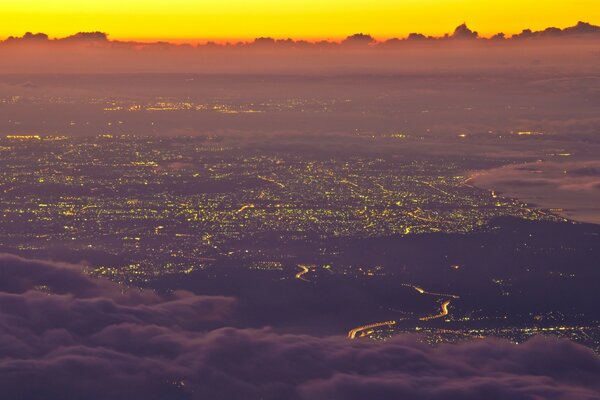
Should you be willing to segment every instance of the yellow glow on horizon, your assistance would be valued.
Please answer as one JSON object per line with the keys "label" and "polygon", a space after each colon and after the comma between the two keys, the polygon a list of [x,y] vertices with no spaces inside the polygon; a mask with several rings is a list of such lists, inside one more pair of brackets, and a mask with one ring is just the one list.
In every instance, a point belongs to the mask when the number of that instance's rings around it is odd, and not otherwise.
{"label": "yellow glow on horizon", "polygon": [[485,37],[501,31],[511,35],[527,28],[538,30],[551,26],[564,27],[573,25],[580,20],[600,24],[600,2],[580,0],[527,0],[269,0],[28,0],[4,0],[2,7],[3,22],[0,26],[0,38],[22,34],[27,31],[48,33],[51,37],[63,37],[81,31],[105,31],[114,39],[192,41],[249,39],[261,36],[268,36],[276,38],[339,39],[358,32],[368,33],[378,38],[403,37],[412,32],[418,32],[436,36],[451,32],[458,25],[464,22]]}

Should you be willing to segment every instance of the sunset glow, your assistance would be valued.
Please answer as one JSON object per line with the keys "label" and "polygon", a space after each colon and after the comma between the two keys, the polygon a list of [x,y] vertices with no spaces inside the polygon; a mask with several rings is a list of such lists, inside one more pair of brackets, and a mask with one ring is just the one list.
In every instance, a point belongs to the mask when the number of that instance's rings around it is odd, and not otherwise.
{"label": "sunset glow", "polygon": [[541,29],[550,26],[564,27],[575,24],[581,17],[592,23],[600,23],[600,3],[593,1],[551,1],[533,0],[526,2],[514,0],[406,0],[402,1],[386,0],[373,1],[361,0],[291,0],[287,1],[265,0],[145,0],[114,0],[94,1],[58,0],[54,1],[38,0],[19,2],[12,0],[2,5],[3,23],[0,29],[0,38],[22,34],[27,31],[44,32],[53,37],[66,36],[78,31],[101,31],[109,33],[112,39],[191,41],[248,39],[261,36],[269,36],[277,38],[338,39],[357,32],[366,32],[378,38],[401,37],[415,31],[431,35],[442,35],[453,30],[456,25],[464,22],[485,37],[498,32],[516,33],[526,28]]}

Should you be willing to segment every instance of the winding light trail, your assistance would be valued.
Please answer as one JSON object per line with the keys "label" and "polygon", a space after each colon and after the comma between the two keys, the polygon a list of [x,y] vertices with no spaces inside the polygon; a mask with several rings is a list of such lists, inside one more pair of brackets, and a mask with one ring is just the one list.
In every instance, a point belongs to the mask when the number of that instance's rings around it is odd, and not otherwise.
{"label": "winding light trail", "polygon": [[310,271],[310,269],[305,265],[301,265],[301,264],[297,266],[302,270],[296,274],[295,277],[300,280],[307,281],[305,282],[310,282],[309,280],[303,277],[303,275],[304,275]]}
{"label": "winding light trail", "polygon": [[426,321],[443,317],[449,314],[449,312],[448,307],[450,303],[450,299],[441,304],[441,306],[440,313],[435,315],[423,317],[420,318],[421,321]]}
{"label": "winding light trail", "polygon": [[360,332],[371,329],[383,326],[391,326],[396,324],[397,322],[394,320],[389,320],[391,321],[387,321],[375,323],[355,328],[349,331],[348,336],[349,339],[355,339],[357,334]]}
{"label": "winding light trail", "polygon": [[[349,339],[355,339],[357,335],[361,332],[371,329],[383,326],[391,326],[398,323],[394,320],[389,320],[391,321],[380,322],[355,328],[349,331],[348,336]],[[402,286],[409,287],[415,290],[421,294],[439,297],[456,299],[460,298],[458,295],[430,292],[418,286],[406,283],[402,284]],[[419,320],[424,321],[432,320],[446,316],[449,314],[449,306],[452,300],[445,300],[440,307],[440,312],[435,315],[431,315],[419,318]],[[297,265],[304,270],[295,275],[297,279],[307,280],[301,277],[310,270],[305,265]]]}

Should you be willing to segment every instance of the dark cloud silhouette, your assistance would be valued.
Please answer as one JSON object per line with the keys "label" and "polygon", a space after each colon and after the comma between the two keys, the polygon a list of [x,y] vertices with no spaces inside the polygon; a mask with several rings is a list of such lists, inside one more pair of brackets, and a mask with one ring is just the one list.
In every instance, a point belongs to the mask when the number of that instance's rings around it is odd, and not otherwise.
{"label": "dark cloud silhouette", "polygon": [[581,21],[574,26],[562,29],[554,27],[550,27],[540,31],[533,31],[530,29],[525,29],[519,34],[513,35],[513,39],[542,38],[554,38],[580,36],[589,36],[600,35],[600,27]]}
{"label": "dark cloud silhouette", "polygon": [[[289,71],[305,73],[322,72],[393,71],[435,69],[477,68],[538,67],[543,64],[547,70],[576,66],[580,69],[591,69],[598,60],[595,54],[598,27],[582,22],[575,26],[563,29],[553,28],[538,32],[527,30],[510,38],[500,34],[487,38],[482,38],[465,24],[458,26],[453,33],[434,38],[413,32],[406,38],[396,38],[380,41],[366,33],[356,33],[341,41],[311,41],[265,37],[234,43],[178,44],[163,42],[146,43],[110,39],[105,32],[82,32],[63,38],[49,38],[44,34],[27,33],[22,37],[12,37],[0,43],[0,56],[4,61],[0,67],[1,73],[138,72],[227,72],[274,72]],[[546,40],[555,40],[554,46],[546,46]],[[527,38],[538,38],[541,40],[522,40]],[[489,46],[494,51],[487,51],[484,46]]]}
{"label": "dark cloud silhouette", "polygon": [[49,40],[49,38],[47,34],[43,33],[37,33],[27,32],[21,37],[17,37],[11,36],[7,38],[5,42],[8,43],[12,43],[21,41],[38,42],[44,42]]}
{"label": "dark cloud silhouette", "polygon": [[[502,39],[506,39],[505,33],[500,33],[493,35],[488,39],[480,37],[477,32],[470,29],[464,22],[455,28],[454,32],[440,37],[428,36],[417,32],[411,33],[405,38],[394,38],[380,42],[370,35],[365,33],[352,34],[340,42],[332,41],[326,41],[310,42],[305,40],[285,39],[276,39],[269,37],[259,37],[251,41],[241,41],[234,44],[230,43],[218,44],[212,41],[195,46],[171,44],[167,42],[156,42],[152,43],[129,41],[110,40],[107,33],[98,31],[92,32],[80,32],[66,37],[51,39],[44,33],[35,33],[27,32],[21,37],[11,36],[1,43],[43,43],[50,44],[96,43],[113,44],[135,48],[151,48],[157,46],[180,47],[216,48],[214,47],[231,48],[260,45],[279,46],[287,47],[291,46],[312,47],[317,48],[330,45],[365,45],[369,44],[374,45],[419,41],[443,42],[447,39],[479,39],[483,41]],[[600,36],[600,27],[586,22],[579,21],[576,25],[562,29],[554,27],[549,27],[540,31],[534,31],[525,28],[521,33],[514,35],[509,39],[592,37]]]}
{"label": "dark cloud silhouette", "polygon": [[467,27],[466,23],[463,23],[456,28],[451,37],[454,39],[474,39],[478,38],[478,32],[473,31]]}
{"label": "dark cloud silhouette", "polygon": [[423,40],[428,39],[428,37],[422,34],[418,33],[410,33],[407,38],[407,40]]}
{"label": "dark cloud silhouette", "polygon": [[586,22],[580,21],[574,26],[563,29],[562,33],[573,34],[600,34],[600,27],[588,23]]}
{"label": "dark cloud silhouette", "polygon": [[261,46],[268,45],[272,45],[276,44],[276,42],[273,38],[267,37],[259,37],[261,38],[256,38],[252,44],[255,45],[263,45]]}
{"label": "dark cloud silhouette", "polygon": [[60,41],[69,42],[109,42],[108,35],[107,33],[97,31],[95,32],[79,32],[73,35],[60,39]]}
{"label": "dark cloud silhouette", "polygon": [[77,266],[25,259],[9,255],[0,255],[0,388],[7,399],[60,399],[69,398],[102,399],[344,399],[375,398],[468,399],[495,398],[600,399],[600,359],[587,348],[566,341],[536,338],[519,346],[500,341],[490,340],[432,348],[407,335],[382,343],[347,340],[341,337],[318,337],[277,333],[269,329],[246,329],[214,326],[215,321],[225,321],[234,301],[230,298],[201,296],[179,293],[167,298],[139,290],[124,290],[115,284],[85,276]]}
{"label": "dark cloud silhouette", "polygon": [[62,38],[54,39],[50,39],[48,35],[44,33],[35,33],[27,32],[21,37],[16,37],[12,36],[6,39],[5,43],[17,43],[21,42],[26,43],[51,44],[66,43],[79,43],[100,42],[109,43],[108,33],[95,31],[97,32],[81,32]]}
{"label": "dark cloud silhouette", "polygon": [[347,38],[342,41],[343,46],[344,45],[367,45],[371,44],[375,42],[375,39],[370,35],[362,33],[358,33],[347,37]]}

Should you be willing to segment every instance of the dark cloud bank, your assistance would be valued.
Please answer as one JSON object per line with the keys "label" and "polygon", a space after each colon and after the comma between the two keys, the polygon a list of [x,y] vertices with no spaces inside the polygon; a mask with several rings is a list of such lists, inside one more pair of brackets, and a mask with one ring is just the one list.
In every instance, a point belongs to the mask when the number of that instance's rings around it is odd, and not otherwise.
{"label": "dark cloud bank", "polygon": [[588,349],[570,342],[539,337],[517,346],[505,342],[490,340],[431,348],[410,337],[402,337],[383,343],[349,341],[341,337],[321,337],[281,334],[269,329],[247,329],[228,327],[228,314],[235,306],[235,299],[178,293],[164,299],[152,293],[135,290],[124,291],[115,284],[87,277],[76,266],[24,259],[10,255],[0,255],[0,388],[3,398],[14,399],[402,399],[600,399],[600,359]]}
{"label": "dark cloud bank", "polygon": [[[486,40],[514,40],[536,38],[578,37],[595,35],[600,37],[600,27],[580,20],[576,25],[562,29],[554,27],[550,27],[540,31],[534,31],[525,28],[521,33],[508,37],[503,33],[499,33],[489,38],[481,37],[478,32],[472,30],[464,23],[456,27],[453,33],[439,37],[426,35],[419,33],[411,33],[405,38],[393,38],[382,41],[378,41],[369,34],[357,33],[349,36],[340,42],[323,40],[319,41],[312,41],[288,39],[275,39],[268,37],[260,37],[250,41],[228,42],[224,44],[218,44],[212,41],[196,47],[213,47],[217,46],[232,47],[271,45],[294,46],[361,45],[396,44],[400,42],[422,41],[467,40],[475,39]],[[20,42],[65,44],[74,43],[113,43],[119,45],[144,46],[164,46],[170,44],[166,42],[142,42],[110,40],[107,33],[98,31],[94,32],[80,32],[66,37],[51,39],[47,34],[27,32],[22,36],[10,36],[2,43],[11,44]],[[181,47],[191,47],[188,43]]]}
{"label": "dark cloud bank", "polygon": [[484,38],[464,24],[457,27],[454,32],[440,37],[433,37],[413,32],[405,38],[396,38],[380,41],[365,33],[354,34],[341,41],[310,41],[264,37],[249,41],[232,43],[176,44],[161,42],[146,43],[111,39],[104,32],[82,32],[63,38],[50,38],[44,33],[26,33],[20,37],[10,37],[0,43],[0,56],[3,60],[0,73],[87,72],[197,72],[218,73],[301,71],[305,73],[317,72],[362,71],[434,70],[442,68],[519,68],[543,65],[557,67],[576,66],[580,69],[595,71],[590,64],[600,61],[600,27],[584,22],[580,22],[566,29],[550,28],[540,31],[525,30],[510,37],[500,33],[489,38]]}

